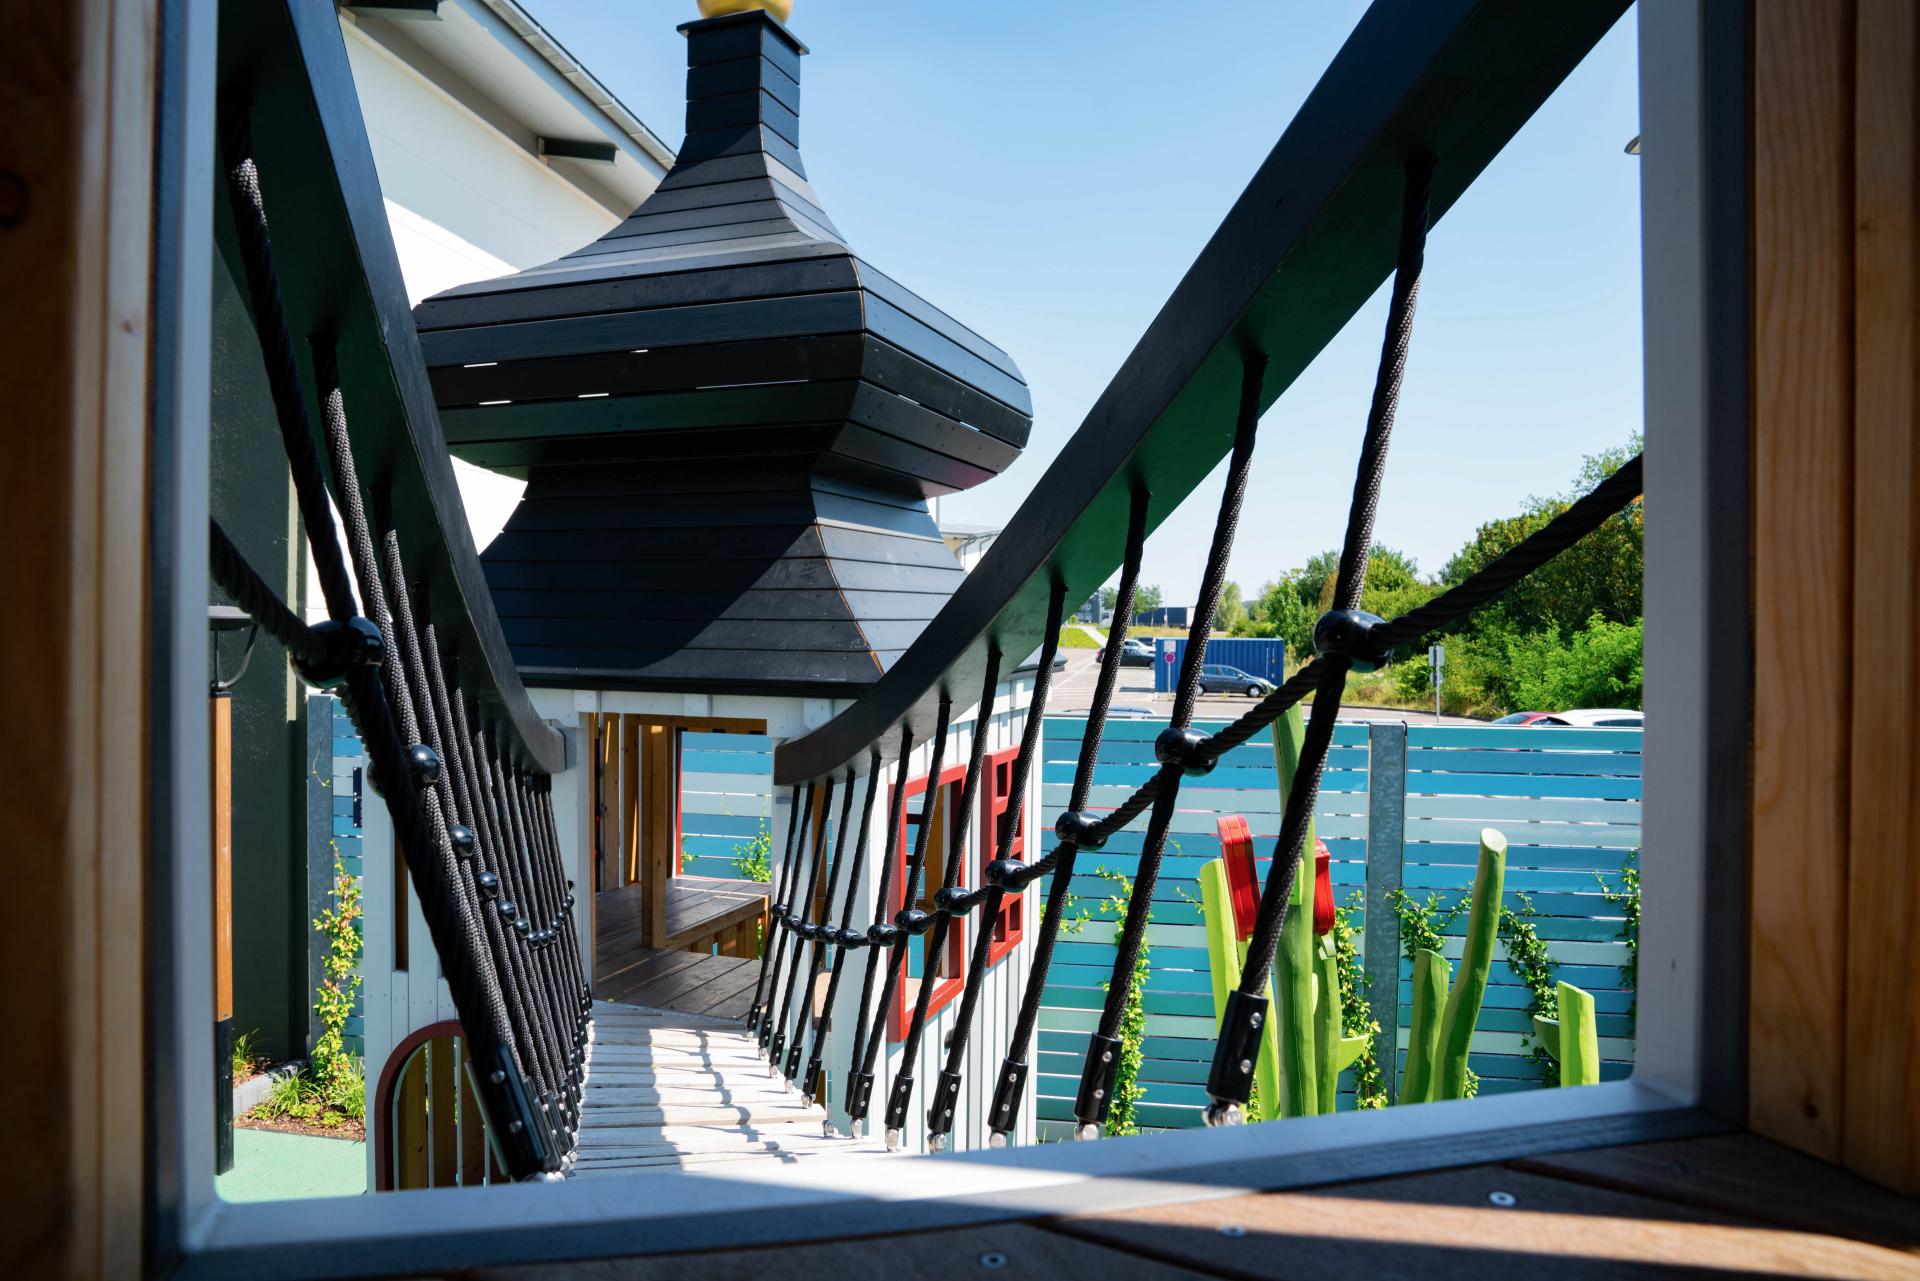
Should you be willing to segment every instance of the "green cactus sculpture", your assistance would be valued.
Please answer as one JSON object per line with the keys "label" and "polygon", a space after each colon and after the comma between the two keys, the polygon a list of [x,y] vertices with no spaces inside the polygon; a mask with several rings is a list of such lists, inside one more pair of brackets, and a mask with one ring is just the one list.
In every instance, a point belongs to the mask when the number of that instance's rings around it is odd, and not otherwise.
{"label": "green cactus sculpture", "polygon": [[1507,850],[1505,836],[1491,828],[1480,832],[1480,848],[1473,895],[1460,967],[1450,991],[1440,1030],[1432,1097],[1438,1101],[1467,1097],[1469,1046],[1484,997],[1494,949],[1504,886],[1504,870]]}
{"label": "green cactus sculpture", "polygon": [[1399,1104],[1425,1103],[1433,1098],[1434,1067],[1438,1049],[1441,1018],[1446,1001],[1451,971],[1450,962],[1436,950],[1420,949],[1415,954],[1413,968],[1412,1016],[1407,1060],[1398,1097]]}
{"label": "green cactus sculpture", "polygon": [[[1313,1008],[1315,941],[1312,918],[1314,827],[1310,816],[1303,842],[1303,856],[1286,912],[1275,964],[1275,997],[1280,1016],[1279,1036],[1282,1114],[1289,1117],[1319,1114],[1322,1092],[1317,1086],[1316,1035]],[[1296,782],[1306,723],[1297,703],[1274,723],[1272,733],[1282,812]],[[1337,1016],[1338,999],[1331,1003]]]}
{"label": "green cactus sculpture", "polygon": [[1559,1019],[1535,1015],[1533,1021],[1535,1033],[1549,1053],[1559,1064],[1560,1085],[1568,1086],[1596,1084],[1600,1079],[1599,1053],[1595,1004],[1593,995],[1562,980],[1557,987]]}

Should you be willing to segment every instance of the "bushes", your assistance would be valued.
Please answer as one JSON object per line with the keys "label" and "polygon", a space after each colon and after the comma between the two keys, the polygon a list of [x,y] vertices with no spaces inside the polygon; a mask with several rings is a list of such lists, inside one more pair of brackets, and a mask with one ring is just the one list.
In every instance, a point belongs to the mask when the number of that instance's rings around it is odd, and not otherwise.
{"label": "bushes", "polygon": [[1555,710],[1576,707],[1641,707],[1643,691],[1642,619],[1624,623],[1608,622],[1596,613],[1585,628],[1564,642],[1556,629],[1507,640],[1503,703],[1513,708]]}

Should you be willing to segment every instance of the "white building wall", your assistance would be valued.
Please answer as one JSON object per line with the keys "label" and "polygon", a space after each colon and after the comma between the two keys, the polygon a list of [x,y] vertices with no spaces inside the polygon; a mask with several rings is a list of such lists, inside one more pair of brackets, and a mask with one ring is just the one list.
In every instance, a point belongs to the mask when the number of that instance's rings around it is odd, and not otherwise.
{"label": "white building wall", "polygon": [[[1025,890],[1023,939],[987,972],[971,1025],[949,1150],[962,1151],[985,1147],[987,1111],[1031,965],[1042,902],[1038,885]],[[834,1007],[826,1057],[827,1095],[822,1101],[843,1134],[850,1125],[843,1105],[855,1028],[861,1018],[860,993],[870,948],[853,954]],[[961,1004],[957,997],[929,1017],[914,1068],[915,1086],[905,1134],[905,1151],[926,1151],[926,1112],[946,1054],[945,1043]],[[875,921],[879,883],[885,852],[895,764],[888,764],[876,799],[855,919],[856,929]],[[1032,677],[1024,674],[999,686],[995,712],[986,729],[988,754],[1018,746],[1032,692]],[[880,1134],[891,1084],[904,1067],[904,1044],[885,1040],[887,1023],[882,1012],[878,1023],[883,1042],[865,1133]],[[978,719],[978,707],[956,711],[942,769],[967,761]],[[1041,776],[1037,767],[1030,776],[1026,802],[1028,859],[1047,853],[1044,816],[1039,808]],[[968,888],[978,884],[980,833],[977,802],[961,884]],[[1030,1084],[1014,1132],[1017,1143],[1032,1143],[1035,1135],[1034,1101]],[[909,777],[924,777],[931,764],[931,744],[920,744],[912,752]],[[882,953],[871,1006],[863,1015],[871,1021],[879,1010],[888,957]],[[957,923],[969,952],[980,924],[978,909]],[[786,814],[780,813],[775,850],[784,851]],[[864,797],[866,782],[863,774],[856,783]]]}

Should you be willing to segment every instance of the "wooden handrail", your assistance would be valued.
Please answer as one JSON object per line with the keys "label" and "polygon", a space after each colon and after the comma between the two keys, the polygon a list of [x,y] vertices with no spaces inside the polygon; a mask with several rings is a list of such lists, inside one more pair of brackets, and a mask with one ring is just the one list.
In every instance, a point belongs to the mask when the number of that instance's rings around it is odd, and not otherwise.
{"label": "wooden handrail", "polygon": [[1060,579],[1070,602],[1086,598],[1118,568],[1133,491],[1150,492],[1149,529],[1157,527],[1225,456],[1231,443],[1243,354],[1259,350],[1269,361],[1260,399],[1263,410],[1282,394],[1378,287],[1393,265],[1407,158],[1425,152],[1437,158],[1430,216],[1435,224],[1627,8],[1625,0],[1575,0],[1544,6],[1521,0],[1377,0],[1363,18],[1220,226],[1072,438],[968,579],[896,664],[852,708],[775,752],[775,783],[785,786],[822,777],[863,756],[874,743],[891,759],[904,726],[924,742],[943,691],[961,703],[975,696],[990,644],[1008,655],[1028,655],[1040,642],[1051,583]]}

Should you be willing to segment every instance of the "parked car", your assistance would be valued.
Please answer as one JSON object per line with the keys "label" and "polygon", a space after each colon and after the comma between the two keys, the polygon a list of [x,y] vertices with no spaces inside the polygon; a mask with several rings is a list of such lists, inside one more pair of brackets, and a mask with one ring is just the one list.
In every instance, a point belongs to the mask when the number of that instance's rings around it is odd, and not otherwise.
{"label": "parked car", "polygon": [[1528,724],[1540,726],[1644,728],[1644,714],[1641,710],[1621,709],[1575,709],[1549,714]]}
{"label": "parked car", "polygon": [[1539,711],[1524,711],[1512,713],[1495,720],[1490,723],[1497,726],[1523,726],[1530,725],[1550,717],[1553,714]]}
{"label": "parked car", "polygon": [[1138,718],[1149,718],[1155,716],[1155,712],[1148,706],[1115,704],[1109,707],[1108,714],[1111,717]]}
{"label": "parked car", "polygon": [[1139,666],[1152,667],[1155,661],[1154,647],[1144,640],[1128,639],[1123,644],[1120,659],[1121,666]]}
{"label": "parked car", "polygon": [[1271,682],[1234,667],[1222,664],[1204,664],[1199,685],[1200,693],[1242,693],[1249,697],[1263,697],[1275,688]]}

